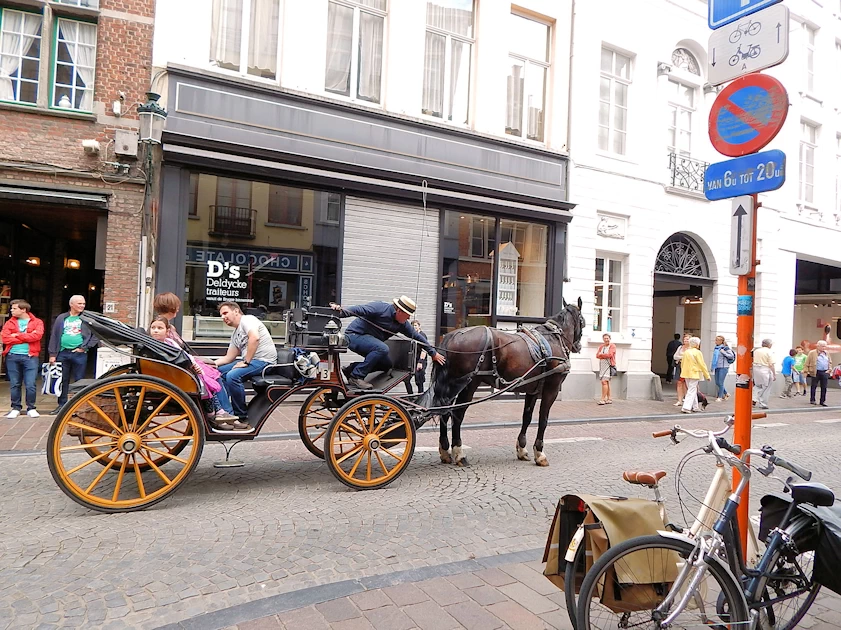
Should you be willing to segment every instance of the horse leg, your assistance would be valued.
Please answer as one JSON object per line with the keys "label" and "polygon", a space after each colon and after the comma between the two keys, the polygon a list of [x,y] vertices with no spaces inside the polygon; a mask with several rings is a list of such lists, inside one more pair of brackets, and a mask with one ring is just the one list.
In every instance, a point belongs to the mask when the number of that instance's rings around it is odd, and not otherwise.
{"label": "horse leg", "polygon": [[549,412],[557,397],[560,387],[560,382],[556,383],[547,383],[544,387],[540,403],[538,429],[534,447],[535,464],[542,467],[549,466],[548,460],[543,452],[545,431],[547,427]]}
{"label": "horse leg", "polygon": [[537,394],[526,394],[522,420],[522,427],[517,439],[516,451],[518,459],[522,461],[529,461],[530,457],[526,448],[526,436],[527,430],[530,425],[537,398]]}
{"label": "horse leg", "polygon": [[450,452],[450,444],[448,439],[447,430],[448,419],[452,415],[449,413],[444,413],[439,416],[439,454],[442,464],[451,464],[453,461]]}
{"label": "horse leg", "polygon": [[[463,451],[463,447],[461,437],[461,426],[468,407],[460,407],[452,411],[452,432],[453,444],[452,453],[455,465],[464,467],[470,466]],[[472,381],[459,395],[456,402],[457,404],[466,403],[471,401],[479,384],[477,381]]]}

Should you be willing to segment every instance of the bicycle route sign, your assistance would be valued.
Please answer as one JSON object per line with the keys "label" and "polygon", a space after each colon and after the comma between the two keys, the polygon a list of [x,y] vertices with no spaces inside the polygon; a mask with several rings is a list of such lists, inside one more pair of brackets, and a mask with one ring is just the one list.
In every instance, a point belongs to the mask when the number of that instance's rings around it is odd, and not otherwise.
{"label": "bicycle route sign", "polygon": [[704,193],[707,199],[713,201],[761,193],[779,189],[785,181],[786,157],[782,151],[772,150],[711,164],[705,170]]}
{"label": "bicycle route sign", "polygon": [[758,151],[767,145],[779,132],[788,114],[789,102],[786,90],[778,80],[770,76],[759,74],[750,74],[734,81],[719,94],[711,109],[709,117],[709,134],[713,145],[718,152],[731,157],[739,157]]}
{"label": "bicycle route sign", "polygon": [[711,29],[717,29],[736,20],[752,14],[764,8],[781,2],[781,0],[708,0],[708,24]]}
{"label": "bicycle route sign", "polygon": [[785,5],[780,4],[762,10],[740,21],[732,23],[727,27],[713,31],[709,40],[708,51],[708,78],[711,85],[719,85],[743,75],[781,64],[787,58],[789,51],[789,33],[790,11]]}

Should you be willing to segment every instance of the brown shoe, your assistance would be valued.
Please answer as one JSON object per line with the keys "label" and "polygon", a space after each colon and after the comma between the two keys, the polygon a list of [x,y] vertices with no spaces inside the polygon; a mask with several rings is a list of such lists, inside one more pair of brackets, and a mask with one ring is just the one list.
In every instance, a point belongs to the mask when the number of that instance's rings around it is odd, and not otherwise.
{"label": "brown shoe", "polygon": [[362,379],[352,377],[347,380],[351,386],[362,390],[369,390],[373,389],[373,385],[367,382]]}
{"label": "brown shoe", "polygon": [[239,420],[235,420],[233,423],[233,429],[239,431],[251,431],[252,427],[248,424]]}

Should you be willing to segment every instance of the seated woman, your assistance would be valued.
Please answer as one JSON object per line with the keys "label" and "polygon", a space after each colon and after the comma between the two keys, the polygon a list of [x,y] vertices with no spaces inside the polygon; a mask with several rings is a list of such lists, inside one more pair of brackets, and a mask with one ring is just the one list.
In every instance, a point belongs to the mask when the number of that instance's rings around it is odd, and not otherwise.
{"label": "seated woman", "polygon": [[[250,426],[239,421],[237,417],[233,415],[227,395],[221,383],[221,375],[215,367],[201,361],[196,357],[188,354],[194,371],[198,374],[204,383],[208,394],[204,397],[209,400],[213,408],[214,414],[212,421],[215,427],[225,430],[240,429],[250,430]],[[163,316],[157,316],[150,325],[149,332],[150,336],[169,345],[182,349],[180,345],[172,337],[170,333],[171,325],[169,319]]]}

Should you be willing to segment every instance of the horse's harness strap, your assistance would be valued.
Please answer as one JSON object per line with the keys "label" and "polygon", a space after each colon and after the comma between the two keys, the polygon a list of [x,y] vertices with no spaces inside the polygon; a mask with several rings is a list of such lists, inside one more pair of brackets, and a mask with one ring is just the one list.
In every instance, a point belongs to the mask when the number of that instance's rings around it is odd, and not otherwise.
{"label": "horse's harness strap", "polygon": [[[497,359],[495,351],[493,347],[493,339],[491,331],[489,327],[485,326],[485,345],[480,355],[476,366],[470,376],[471,379],[477,376],[492,376],[498,385],[500,378],[497,368]],[[481,369],[485,360],[485,356],[490,350],[491,354],[492,370],[483,370]]]}

